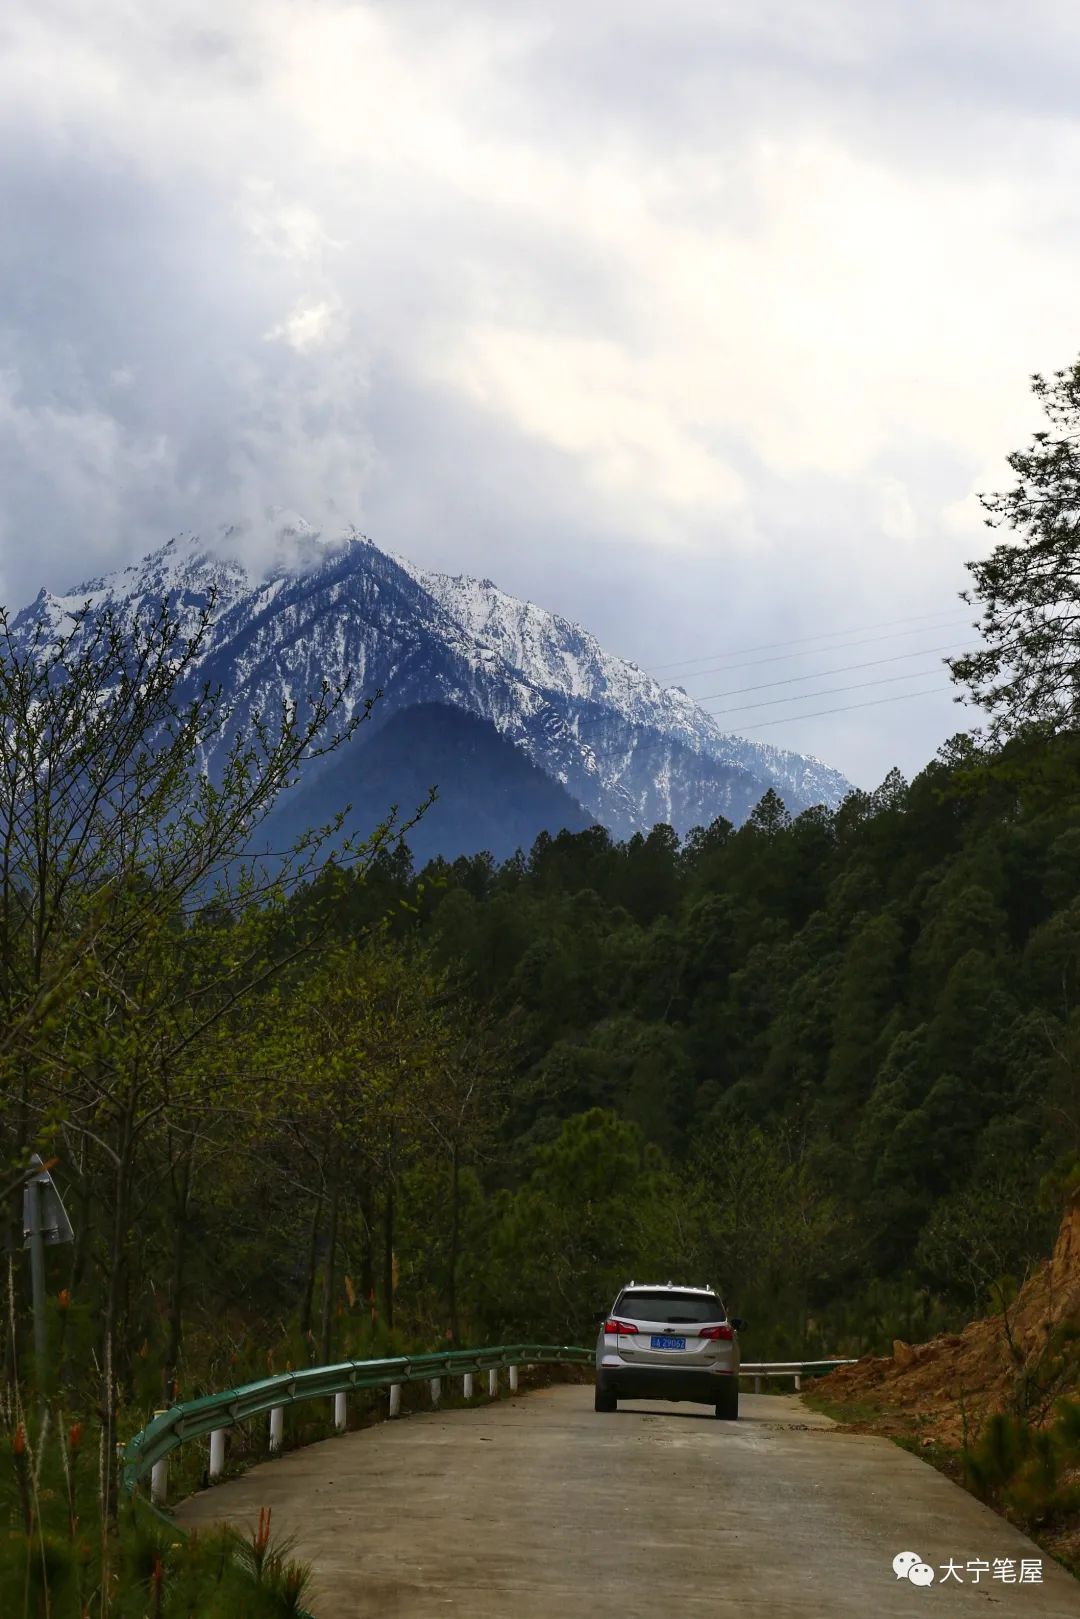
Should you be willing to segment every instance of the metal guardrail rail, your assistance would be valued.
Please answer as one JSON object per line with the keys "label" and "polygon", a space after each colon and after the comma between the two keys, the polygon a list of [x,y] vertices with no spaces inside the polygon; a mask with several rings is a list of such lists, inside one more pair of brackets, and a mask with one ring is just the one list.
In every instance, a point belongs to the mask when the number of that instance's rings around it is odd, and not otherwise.
{"label": "metal guardrail rail", "polygon": [[[122,1449],[121,1482],[129,1496],[150,1473],[152,1499],[160,1505],[166,1494],[166,1459],[184,1441],[211,1435],[209,1475],[212,1481],[224,1471],[224,1435],[229,1428],[260,1415],[270,1413],[270,1451],[282,1449],[284,1408],[318,1398],[334,1398],[334,1426],[343,1431],[346,1425],[345,1398],[350,1392],[384,1387],[391,1389],[390,1415],[400,1410],[400,1387],[406,1383],[429,1381],[435,1403],[439,1401],[442,1377],[462,1376],[467,1397],[472,1395],[472,1376],[486,1370],[489,1375],[489,1393],[496,1393],[498,1370],[509,1367],[511,1390],[517,1387],[517,1367],[538,1364],[594,1364],[594,1350],[577,1346],[517,1345],[474,1350],[458,1350],[376,1360],[356,1360],[288,1372],[176,1405],[158,1414]],[[851,1360],[830,1359],[813,1361],[742,1363],[739,1376],[753,1378],[755,1391],[760,1391],[763,1378],[792,1377],[797,1391],[804,1376],[822,1376]]]}
{"label": "metal guardrail rail", "polygon": [[740,1377],[753,1377],[755,1392],[760,1392],[763,1378],[792,1377],[795,1391],[800,1391],[803,1377],[817,1377],[826,1375],[838,1367],[854,1364],[852,1359],[834,1358],[813,1361],[742,1363],[740,1367]]}
{"label": "metal guardrail rail", "polygon": [[518,1345],[475,1350],[460,1350],[376,1360],[350,1361],[280,1374],[219,1393],[177,1404],[158,1414],[125,1445],[121,1458],[121,1477],[124,1490],[131,1495],[148,1473],[152,1475],[152,1497],[163,1501],[166,1487],[163,1465],[171,1452],[185,1441],[211,1434],[210,1477],[219,1476],[223,1469],[225,1429],[267,1412],[271,1414],[270,1449],[280,1449],[283,1439],[282,1418],[284,1407],[312,1399],[335,1397],[335,1425],[344,1429],[344,1399],[350,1391],[386,1387],[391,1389],[391,1411],[396,1410],[393,1391],[406,1383],[427,1381],[433,1384],[433,1397],[438,1398],[437,1384],[442,1377],[462,1376],[470,1380],[475,1372],[489,1371],[489,1390],[494,1393],[491,1380],[503,1366],[512,1368],[511,1385],[516,1385],[516,1367],[537,1364],[592,1364],[595,1351],[574,1346]]}

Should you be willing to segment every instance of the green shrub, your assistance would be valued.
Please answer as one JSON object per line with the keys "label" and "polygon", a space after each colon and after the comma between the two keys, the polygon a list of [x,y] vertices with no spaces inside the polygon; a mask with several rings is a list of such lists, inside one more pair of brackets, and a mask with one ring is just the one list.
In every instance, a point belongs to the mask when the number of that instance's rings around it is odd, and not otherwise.
{"label": "green shrub", "polygon": [[978,1440],[963,1451],[965,1479],[976,1494],[1027,1527],[1043,1526],[1080,1509],[1080,1483],[1072,1482],[1070,1475],[1080,1472],[1080,1403],[1066,1400],[1059,1405],[1052,1425],[1041,1429],[1015,1413],[1001,1412],[990,1418]]}

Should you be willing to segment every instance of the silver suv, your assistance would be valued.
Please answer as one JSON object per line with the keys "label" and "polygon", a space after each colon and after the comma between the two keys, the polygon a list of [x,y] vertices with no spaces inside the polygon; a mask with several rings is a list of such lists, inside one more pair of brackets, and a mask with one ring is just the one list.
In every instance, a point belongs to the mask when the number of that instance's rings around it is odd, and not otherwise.
{"label": "silver suv", "polygon": [[620,1398],[694,1401],[713,1405],[717,1419],[737,1420],[739,1408],[738,1376],[740,1363],[738,1330],[746,1324],[738,1318],[729,1319],[720,1297],[710,1288],[683,1287],[672,1284],[639,1284],[632,1281],[621,1290],[611,1310],[596,1318],[601,1324],[596,1350],[595,1411],[614,1412]]}

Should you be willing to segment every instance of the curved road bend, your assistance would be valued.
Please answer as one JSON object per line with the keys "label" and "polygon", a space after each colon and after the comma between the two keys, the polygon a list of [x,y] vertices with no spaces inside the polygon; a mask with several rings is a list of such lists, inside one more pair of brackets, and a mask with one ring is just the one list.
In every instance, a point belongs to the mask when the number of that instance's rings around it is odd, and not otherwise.
{"label": "curved road bend", "polygon": [[[792,1396],[745,1396],[739,1423],[719,1423],[697,1406],[635,1403],[606,1416],[592,1412],[592,1387],[561,1385],[480,1407],[412,1416],[295,1451],[182,1503],[176,1518],[186,1529],[224,1519],[250,1527],[262,1505],[272,1507],[274,1531],[296,1536],[297,1554],[313,1564],[318,1581],[311,1600],[318,1619],[427,1619],[444,1612],[466,1619],[672,1619],[837,1619],[985,1615],[989,1619],[1078,1619],[1080,1584],[1043,1555],[1043,1584],[1010,1584],[966,1571],[969,1560],[1040,1558],[1031,1542],[929,1466],[883,1439],[843,1433]],[[936,1569],[936,1584],[922,1589],[895,1578],[891,1559],[907,1549]],[[961,1567],[964,1583],[939,1581],[949,1559]]]}

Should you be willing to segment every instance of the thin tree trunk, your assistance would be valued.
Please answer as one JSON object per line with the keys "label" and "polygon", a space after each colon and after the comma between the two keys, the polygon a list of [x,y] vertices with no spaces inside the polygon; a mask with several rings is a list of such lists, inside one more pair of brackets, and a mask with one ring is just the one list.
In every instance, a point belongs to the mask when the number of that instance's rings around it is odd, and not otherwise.
{"label": "thin tree trunk", "polygon": [[80,1176],[76,1188],[72,1218],[74,1237],[70,1257],[68,1287],[73,1297],[78,1297],[87,1269],[91,1245],[93,1201],[89,1179],[84,1170],[80,1169]]}
{"label": "thin tree trunk", "polygon": [[[22,1354],[21,1330],[26,1311],[22,1308],[26,1294],[25,1264],[15,1262],[12,1280],[17,1302],[16,1310],[4,1359],[5,1382],[12,1382]],[[21,1256],[24,1238],[23,1229],[24,1191],[21,1185],[12,1193],[6,1212],[5,1246],[11,1257]],[[14,1129],[13,1157],[23,1162],[30,1146],[29,1097],[30,1082],[28,1065],[24,1071]]]}
{"label": "thin tree trunk", "polygon": [[109,1346],[113,1379],[128,1386],[130,1370],[130,1345],[127,1341],[124,1315],[133,1142],[132,1118],[133,1100],[130,1095],[121,1120],[121,1132],[115,1176],[115,1201],[109,1250],[106,1294],[102,1327],[103,1342]]}
{"label": "thin tree trunk", "polygon": [[455,1139],[452,1152],[451,1195],[448,1276],[448,1310],[451,1341],[456,1346],[459,1340],[459,1329],[457,1299],[457,1277],[459,1242],[459,1147]]}
{"label": "thin tree trunk", "polygon": [[384,1209],[383,1256],[384,1320],[388,1329],[393,1329],[394,1319],[394,1190],[392,1176],[388,1176]]}
{"label": "thin tree trunk", "polygon": [[300,1330],[306,1337],[311,1330],[313,1314],[313,1302],[317,1263],[318,1242],[323,1201],[323,1196],[321,1191],[316,1198],[312,1213],[309,1233],[308,1256],[304,1291],[302,1296],[300,1312]]}
{"label": "thin tree trunk", "polygon": [[365,1188],[361,1202],[361,1214],[363,1227],[360,1269],[360,1288],[366,1309],[370,1307],[375,1287],[374,1268],[374,1236],[373,1232],[374,1212],[370,1183]]}
{"label": "thin tree trunk", "polygon": [[173,1261],[169,1292],[168,1334],[162,1372],[162,1397],[164,1405],[169,1405],[173,1398],[173,1389],[182,1341],[184,1296],[188,1242],[190,1193],[192,1173],[193,1144],[189,1142],[182,1159],[179,1183],[173,1176],[174,1212]]}
{"label": "thin tree trunk", "polygon": [[99,1491],[102,1509],[102,1606],[104,1611],[107,1598],[108,1585],[105,1579],[105,1562],[108,1537],[108,1525],[114,1521],[116,1514],[116,1492],[113,1475],[114,1470],[116,1413],[115,1382],[113,1368],[113,1346],[111,1333],[107,1328],[104,1339],[102,1387],[102,1400],[99,1415],[101,1427],[100,1440],[100,1470]]}
{"label": "thin tree trunk", "polygon": [[336,1253],[340,1205],[341,1173],[340,1143],[335,1141],[331,1167],[332,1180],[329,1215],[328,1246],[325,1266],[321,1329],[321,1360],[324,1365],[329,1363],[334,1309]]}

